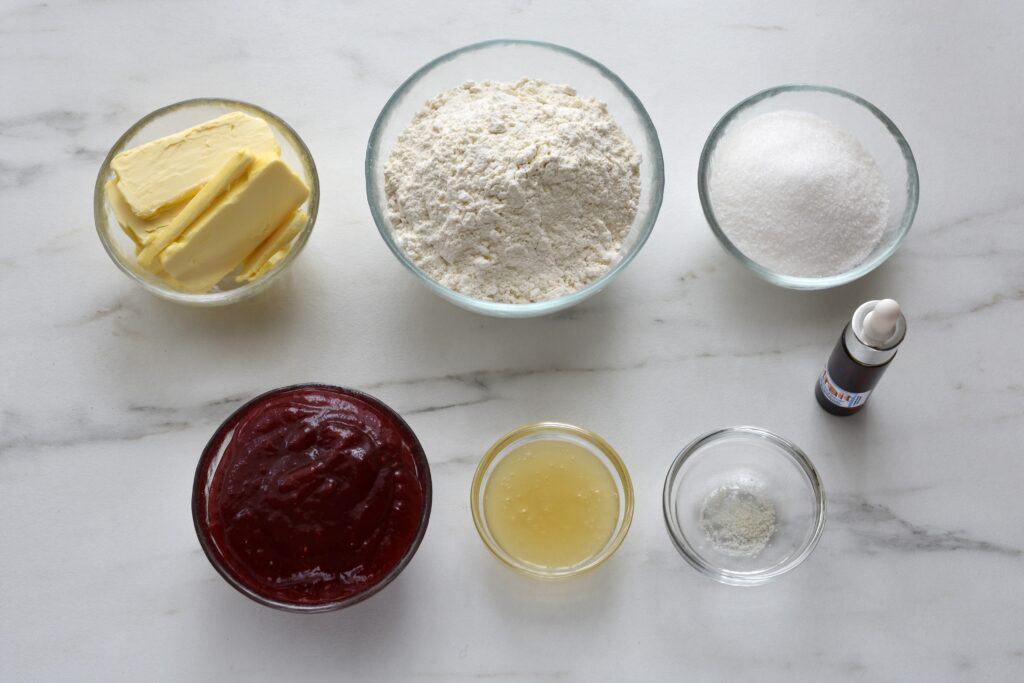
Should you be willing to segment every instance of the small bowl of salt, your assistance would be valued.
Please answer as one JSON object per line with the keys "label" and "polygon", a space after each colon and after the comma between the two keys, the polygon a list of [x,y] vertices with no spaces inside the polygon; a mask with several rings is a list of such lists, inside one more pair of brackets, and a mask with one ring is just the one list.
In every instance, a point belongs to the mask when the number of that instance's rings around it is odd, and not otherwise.
{"label": "small bowl of salt", "polygon": [[857,95],[832,87],[812,85],[785,85],[762,91],[740,102],[726,113],[710,133],[699,162],[698,191],[706,219],[721,244],[755,274],[776,285],[796,289],[823,289],[844,285],[874,270],[894,253],[910,230],[918,204],[919,178],[913,154],[903,134],[881,110]]}
{"label": "small bowl of salt", "polygon": [[760,585],[795,568],[807,558],[815,547],[824,527],[826,503],[824,490],[819,475],[806,455],[791,442],[764,429],[742,426],[711,432],[693,441],[678,454],[668,471],[663,492],[663,512],[670,537],[683,558],[700,572],[722,583],[739,586]]}

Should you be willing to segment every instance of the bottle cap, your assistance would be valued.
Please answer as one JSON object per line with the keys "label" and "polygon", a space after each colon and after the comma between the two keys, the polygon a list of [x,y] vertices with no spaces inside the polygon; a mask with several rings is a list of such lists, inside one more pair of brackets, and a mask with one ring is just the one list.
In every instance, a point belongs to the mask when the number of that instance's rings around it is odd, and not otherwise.
{"label": "bottle cap", "polygon": [[857,308],[848,327],[846,338],[847,349],[856,360],[866,365],[881,365],[891,359],[906,333],[907,327],[905,318],[898,303],[891,299],[868,301]]}
{"label": "bottle cap", "polygon": [[864,317],[863,322],[862,340],[872,346],[882,348],[886,346],[886,342],[894,335],[899,321],[900,311],[899,303],[891,299],[884,299],[877,302],[872,310],[868,311]]}

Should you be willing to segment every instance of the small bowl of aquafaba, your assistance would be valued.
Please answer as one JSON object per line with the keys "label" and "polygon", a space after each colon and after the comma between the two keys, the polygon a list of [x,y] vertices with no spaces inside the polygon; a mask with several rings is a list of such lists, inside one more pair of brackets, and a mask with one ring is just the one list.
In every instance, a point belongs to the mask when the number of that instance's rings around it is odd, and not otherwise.
{"label": "small bowl of aquafaba", "polygon": [[[664,183],[662,152],[655,127],[636,94],[617,75],[596,60],[565,47],[536,41],[494,40],[468,46],[440,56],[413,73],[388,100],[375,123],[368,144],[365,167],[368,204],[381,237],[397,260],[432,292],[457,306],[490,316],[527,317],[544,315],[571,307],[603,289],[633,261],[651,233],[662,202]],[[489,173],[495,181],[485,188],[470,185]],[[625,149],[636,163],[620,163],[616,153]],[[586,184],[599,173],[604,184]],[[609,150],[609,154],[589,154],[588,150]],[[558,201],[574,189],[569,201]]]}

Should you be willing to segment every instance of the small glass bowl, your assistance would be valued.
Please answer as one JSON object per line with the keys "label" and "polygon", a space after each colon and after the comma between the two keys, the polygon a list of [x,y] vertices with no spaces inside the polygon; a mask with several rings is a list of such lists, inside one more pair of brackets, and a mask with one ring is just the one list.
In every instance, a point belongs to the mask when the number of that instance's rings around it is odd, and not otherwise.
{"label": "small glass bowl", "polygon": [[[801,84],[779,86],[762,91],[744,100],[728,111],[714,127],[705,144],[700,158],[698,172],[698,193],[707,222],[722,245],[747,268],[770,283],[791,289],[814,290],[837,287],[862,277],[884,263],[899,247],[912,225],[919,201],[919,179],[915,159],[908,143],[897,127],[880,109],[857,95],[833,87]],[[733,126],[740,126],[758,115],[780,110],[792,110],[809,112],[830,121],[854,134],[878,164],[889,191],[889,214],[887,226],[879,243],[863,262],[847,272],[823,277],[798,277],[773,271],[747,257],[725,234],[716,218],[708,187],[717,145]]]}
{"label": "small glass bowl", "polygon": [[[714,431],[693,441],[678,454],[668,471],[663,490],[663,510],[668,532],[676,548],[688,563],[704,574],[722,583],[739,586],[752,586],[764,583],[793,569],[806,559],[815,547],[824,527],[826,504],[825,495],[819,475],[805,454],[794,444],[766,430],[754,427],[740,426]],[[753,491],[774,505],[776,517],[775,531],[769,544],[755,557],[728,554],[717,549],[700,528],[701,509],[708,496],[722,488],[736,486]]]}
{"label": "small glass bowl", "polygon": [[[309,614],[338,610],[361,602],[380,592],[403,571],[417,551],[426,532],[432,507],[432,482],[429,463],[418,439],[410,427],[398,413],[376,398],[356,390],[330,385],[312,383],[280,387],[257,396],[234,411],[216,430],[201,454],[194,477],[191,505],[194,527],[201,547],[210,563],[226,582],[242,594],[259,604],[284,611]],[[349,395],[374,406],[394,419],[398,425],[403,426],[411,443],[424,493],[423,507],[416,535],[396,565],[380,581],[359,593],[334,602],[315,604],[303,604],[279,601],[258,592],[235,574],[224,559],[220,548],[209,532],[209,494],[212,481],[236,426],[254,407],[280,394],[300,389],[321,389]]]}
{"label": "small glass bowl", "polygon": [[[163,298],[180,303],[203,306],[223,305],[238,302],[264,290],[278,275],[291,265],[306,244],[316,220],[319,201],[319,180],[311,154],[297,133],[283,120],[258,106],[244,102],[218,98],[199,98],[180,102],[163,107],[145,116],[128,129],[111,148],[100,169],[94,191],[94,214],[97,231],[104,248],[119,269],[147,290]],[[294,240],[290,251],[275,268],[259,279],[237,285],[231,274],[210,292],[197,294],[179,291],[139,267],[135,255],[135,244],[122,230],[106,198],[105,185],[115,175],[109,166],[112,159],[124,150],[177,132],[233,111],[240,111],[266,120],[272,128],[281,151],[281,158],[302,176],[311,192],[302,207],[308,214],[306,225]]]}
{"label": "small glass bowl", "polygon": [[[549,314],[573,306],[601,290],[633,260],[651,233],[662,203],[664,187],[664,167],[659,138],[650,117],[637,97],[619,77],[600,63],[571,49],[545,42],[514,40],[492,40],[467,46],[436,58],[412,74],[389,99],[377,119],[370,136],[365,164],[367,198],[373,218],[384,241],[398,260],[434,293],[467,310],[498,317],[529,317]],[[637,214],[622,247],[620,259],[599,278],[585,288],[562,297],[541,302],[521,304],[498,303],[469,297],[440,285],[413,263],[396,243],[393,227],[388,217],[387,200],[384,190],[383,169],[396,139],[428,100],[467,81],[515,81],[524,76],[575,87],[582,97],[593,97],[607,104],[610,112],[641,154],[641,195]]]}
{"label": "small glass bowl", "polygon": [[[479,463],[471,485],[470,502],[474,523],[481,538],[492,554],[508,566],[525,575],[542,579],[561,579],[579,575],[595,568],[607,560],[623,542],[631,524],[634,506],[634,494],[631,479],[623,461],[613,448],[600,436],[581,427],[555,422],[540,422],[521,427],[505,435],[490,448]],[[616,526],[604,547],[590,558],[571,567],[547,568],[523,561],[506,552],[491,534],[484,509],[484,498],[488,483],[498,463],[519,445],[528,441],[555,440],[566,441],[587,449],[605,465],[615,482],[619,503],[619,513]]]}

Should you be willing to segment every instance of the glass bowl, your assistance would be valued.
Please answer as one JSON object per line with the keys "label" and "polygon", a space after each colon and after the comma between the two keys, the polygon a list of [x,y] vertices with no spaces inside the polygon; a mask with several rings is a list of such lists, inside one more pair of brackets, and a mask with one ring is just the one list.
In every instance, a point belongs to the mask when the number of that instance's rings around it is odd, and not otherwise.
{"label": "glass bowl", "polygon": [[[894,253],[906,236],[913,222],[919,200],[919,179],[915,159],[907,141],[893,122],[877,107],[854,94],[832,87],[800,84],[779,86],[762,91],[742,101],[727,112],[711,131],[701,154],[698,171],[698,193],[707,222],[722,245],[747,268],[770,283],[791,289],[814,290],[836,287],[853,281],[867,274],[883,263]],[[829,120],[853,133],[877,162],[887,186],[890,200],[888,222],[880,241],[864,261],[847,272],[823,277],[798,277],[773,271],[750,259],[731,241],[718,224],[708,188],[718,143],[733,126],[739,126],[759,115],[780,110],[805,111]]]}
{"label": "glass bowl", "polygon": [[[224,305],[237,302],[264,290],[276,277],[293,263],[307,242],[316,220],[319,200],[319,180],[311,154],[297,133],[283,120],[258,106],[244,102],[218,98],[200,98],[183,101],[163,107],[145,116],[128,129],[117,141],[107,155],[99,171],[94,192],[94,214],[97,231],[104,248],[119,269],[147,290],[163,298],[180,303],[204,306]],[[241,111],[265,120],[270,124],[281,151],[281,158],[303,177],[310,190],[309,196],[301,208],[309,214],[306,225],[294,240],[290,251],[275,268],[257,280],[240,284],[230,275],[208,293],[189,293],[174,289],[158,278],[140,268],[136,263],[134,243],[122,230],[106,198],[105,185],[115,175],[110,166],[111,160],[124,150],[185,129],[233,111]]]}
{"label": "glass bowl", "polygon": [[[528,576],[544,579],[560,579],[579,575],[595,568],[607,560],[623,542],[631,524],[634,506],[634,494],[631,479],[623,461],[613,448],[600,436],[581,427],[555,422],[540,422],[521,427],[505,435],[490,448],[479,463],[471,485],[470,502],[474,523],[481,538],[492,554],[508,566]],[[569,442],[584,448],[595,456],[607,469],[615,483],[619,502],[619,512],[616,525],[606,544],[590,558],[569,567],[549,568],[526,562],[506,552],[493,536],[489,528],[484,508],[484,497],[490,478],[498,464],[515,448],[525,443],[540,440],[556,440]]]}
{"label": "glass bowl", "polygon": [[[651,233],[662,202],[664,186],[663,158],[657,133],[648,114],[637,97],[618,76],[597,61],[568,48],[543,42],[514,40],[493,40],[467,46],[436,58],[412,74],[387,101],[372,130],[367,149],[365,168],[367,196],[370,209],[382,238],[398,260],[434,293],[463,308],[488,315],[503,317],[528,317],[548,314],[573,306],[601,290],[633,260]],[[521,304],[499,303],[471,298],[440,285],[415,265],[395,242],[393,226],[387,216],[387,200],[384,190],[383,169],[395,141],[427,101],[442,92],[472,80],[515,81],[523,76],[573,86],[582,97],[593,97],[607,104],[610,112],[641,154],[641,195],[637,214],[622,247],[620,259],[599,278],[583,289],[562,297],[541,302]]]}
{"label": "glass bowl", "polygon": [[[416,435],[400,415],[378,399],[359,391],[336,386],[312,383],[287,386],[268,391],[254,398],[234,411],[216,430],[201,454],[195,473],[191,504],[194,527],[200,544],[209,562],[228,584],[257,603],[280,610],[301,613],[317,613],[338,610],[361,602],[378,593],[394,580],[407,566],[418,549],[426,532],[432,506],[432,482],[429,463]],[[396,565],[381,579],[361,592],[338,601],[326,603],[301,603],[283,602],[263,595],[235,575],[209,531],[208,518],[209,494],[213,478],[236,426],[255,406],[277,395],[299,389],[321,389],[349,395],[377,408],[389,416],[404,429],[418,467],[419,479],[424,491],[423,507],[416,535]]]}
{"label": "glass bowl", "polygon": [[[663,512],[670,537],[684,559],[702,573],[722,583],[739,586],[750,586],[762,584],[793,569],[806,559],[815,547],[824,527],[826,502],[819,475],[805,454],[794,444],[768,431],[756,427],[738,426],[714,431],[693,441],[678,454],[668,471],[663,490]],[[701,509],[710,495],[724,488],[728,490],[737,487],[752,491],[775,508],[775,529],[769,543],[756,555],[726,552],[715,546],[701,528]]]}

